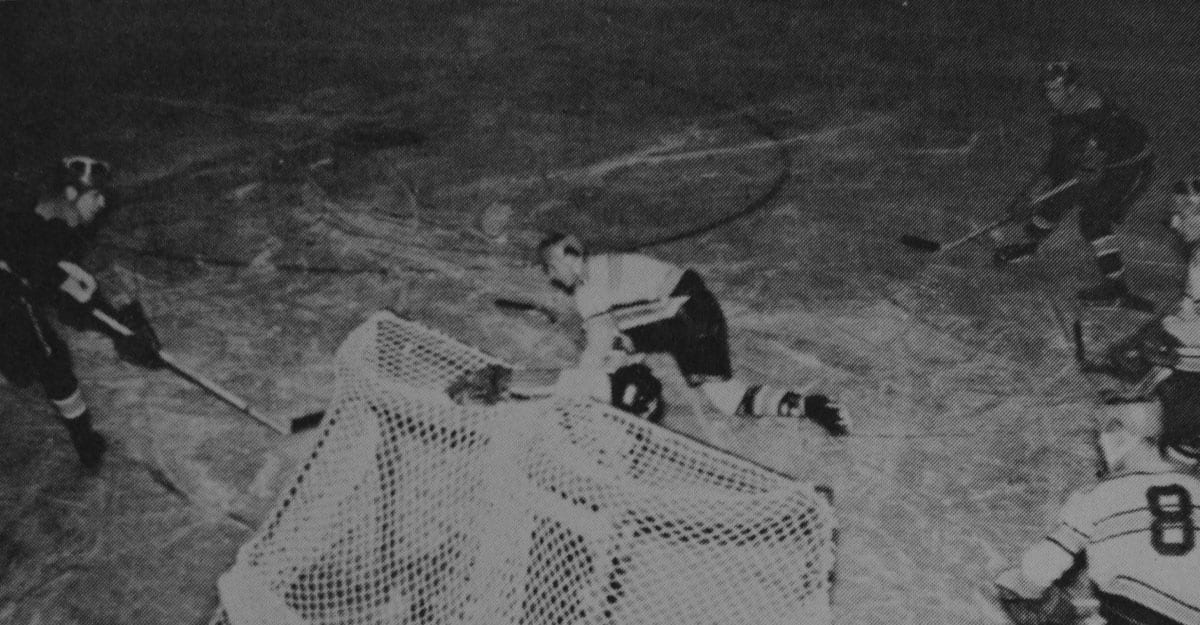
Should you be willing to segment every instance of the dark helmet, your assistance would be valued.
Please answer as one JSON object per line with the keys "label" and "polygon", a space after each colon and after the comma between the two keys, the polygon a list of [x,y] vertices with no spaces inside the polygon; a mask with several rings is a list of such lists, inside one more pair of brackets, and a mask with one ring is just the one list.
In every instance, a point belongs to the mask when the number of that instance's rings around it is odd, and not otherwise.
{"label": "dark helmet", "polygon": [[1046,64],[1042,69],[1040,76],[1040,83],[1044,86],[1049,86],[1055,84],[1059,84],[1065,87],[1075,84],[1079,80],[1080,72],[1078,68],[1074,63],[1066,61],[1054,61]]}
{"label": "dark helmet", "polygon": [[1200,200],[1200,176],[1194,176],[1181,179],[1175,182],[1172,189],[1174,195],[1185,197],[1193,201]]}
{"label": "dark helmet", "polygon": [[620,367],[610,375],[611,401],[613,406],[646,419],[652,423],[656,423],[661,420],[665,411],[665,404],[662,397],[662,383],[654,375],[650,368],[644,364],[638,363]]}
{"label": "dark helmet", "polygon": [[58,163],[56,169],[56,182],[64,188],[72,188],[80,194],[93,189],[105,190],[111,181],[113,173],[111,165],[106,162],[83,155],[75,155],[62,158]]}
{"label": "dark helmet", "polygon": [[558,232],[552,232],[544,237],[538,244],[536,251],[538,263],[544,270],[550,263],[550,257],[558,255],[568,255],[580,257],[585,257],[588,251],[586,246],[580,238],[573,234]]}

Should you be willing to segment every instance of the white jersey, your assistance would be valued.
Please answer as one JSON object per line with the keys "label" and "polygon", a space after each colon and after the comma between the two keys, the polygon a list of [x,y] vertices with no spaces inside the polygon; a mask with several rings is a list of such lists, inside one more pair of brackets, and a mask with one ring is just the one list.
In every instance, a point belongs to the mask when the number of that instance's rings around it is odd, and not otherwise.
{"label": "white jersey", "polygon": [[1101,482],[1093,488],[1073,494],[1059,513],[1059,523],[1046,539],[1073,555],[1086,550],[1089,576],[1101,591],[1126,598],[1185,625],[1200,625],[1200,548],[1197,544],[1200,521],[1200,478],[1191,474],[1165,472],[1124,474]]}
{"label": "white jersey", "polygon": [[615,307],[667,298],[678,284],[683,272],[679,267],[644,255],[630,253],[626,254],[602,254],[590,256],[585,262],[583,281],[574,290],[574,302],[579,313],[585,319],[607,312]]}

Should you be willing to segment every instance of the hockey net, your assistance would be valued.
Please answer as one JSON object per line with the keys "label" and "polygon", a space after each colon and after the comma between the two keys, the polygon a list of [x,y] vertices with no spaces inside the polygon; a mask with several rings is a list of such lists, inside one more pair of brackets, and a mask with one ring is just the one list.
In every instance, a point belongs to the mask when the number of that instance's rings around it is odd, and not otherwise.
{"label": "hockey net", "polygon": [[460,373],[497,360],[435,331],[387,313],[378,313],[351,334],[338,351],[335,397],[310,455],[257,534],[240,549],[235,565],[217,582],[223,610],[213,620],[238,625],[419,623],[557,625],[576,624],[821,624],[830,622],[829,594],[834,556],[834,517],[827,499],[810,486],[595,403],[567,400],[504,404],[493,408],[456,406],[441,390]]}

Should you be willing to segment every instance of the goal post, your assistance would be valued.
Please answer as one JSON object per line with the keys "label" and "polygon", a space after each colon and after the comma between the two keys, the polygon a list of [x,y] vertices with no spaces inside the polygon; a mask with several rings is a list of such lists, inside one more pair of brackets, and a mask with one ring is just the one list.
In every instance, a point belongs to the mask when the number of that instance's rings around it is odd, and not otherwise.
{"label": "goal post", "polygon": [[379,623],[513,625],[732,623],[824,625],[830,622],[829,589],[834,561],[834,515],[829,501],[813,487],[597,403],[575,399],[504,403],[487,408],[455,405],[442,391],[458,374],[498,360],[435,331],[387,312],[376,314],[351,334],[338,351],[336,388],[327,417],[309,455],[255,536],[239,550],[235,565],[217,582],[223,613],[213,621],[239,625],[363,625]]}

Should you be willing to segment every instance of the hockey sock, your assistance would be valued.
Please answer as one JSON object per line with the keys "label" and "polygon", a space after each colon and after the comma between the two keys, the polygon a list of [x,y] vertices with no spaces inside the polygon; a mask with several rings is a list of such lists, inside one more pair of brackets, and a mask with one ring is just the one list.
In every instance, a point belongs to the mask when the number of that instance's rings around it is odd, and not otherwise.
{"label": "hockey sock", "polygon": [[61,399],[50,399],[57,411],[63,419],[70,420],[79,418],[86,413],[87,407],[84,401],[80,390],[77,388],[68,396]]}

